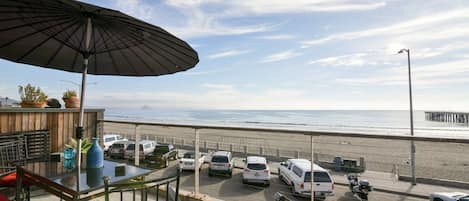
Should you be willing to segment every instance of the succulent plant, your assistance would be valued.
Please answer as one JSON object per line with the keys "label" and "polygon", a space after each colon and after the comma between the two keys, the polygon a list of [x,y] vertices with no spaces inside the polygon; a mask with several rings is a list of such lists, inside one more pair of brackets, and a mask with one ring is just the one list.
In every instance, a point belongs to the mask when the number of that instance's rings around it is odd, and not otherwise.
{"label": "succulent plant", "polygon": [[77,96],[77,92],[74,90],[68,90],[63,93],[63,97],[61,98],[66,99],[67,99],[73,96]]}
{"label": "succulent plant", "polygon": [[41,87],[35,87],[30,84],[25,85],[27,86],[23,86],[19,85],[18,87],[18,91],[20,95],[22,102],[32,102],[37,103],[46,102],[48,97],[45,94],[40,88]]}

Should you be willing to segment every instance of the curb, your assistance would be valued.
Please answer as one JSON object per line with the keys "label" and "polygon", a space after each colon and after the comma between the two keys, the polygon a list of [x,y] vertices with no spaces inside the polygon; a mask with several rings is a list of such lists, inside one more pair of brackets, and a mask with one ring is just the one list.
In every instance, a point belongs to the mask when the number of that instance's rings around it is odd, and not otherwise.
{"label": "curb", "polygon": [[[419,194],[403,192],[402,191],[398,191],[386,189],[373,187],[374,191],[382,192],[386,193],[395,194],[399,195],[412,197],[425,199],[429,199],[429,196]],[[339,185],[343,186],[347,186],[348,188],[349,184],[348,183],[336,182],[333,183]]]}

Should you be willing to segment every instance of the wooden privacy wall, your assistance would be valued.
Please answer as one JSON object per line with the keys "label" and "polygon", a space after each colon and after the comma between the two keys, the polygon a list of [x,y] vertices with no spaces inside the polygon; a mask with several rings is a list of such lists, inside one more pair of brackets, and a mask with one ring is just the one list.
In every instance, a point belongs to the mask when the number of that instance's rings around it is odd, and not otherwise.
{"label": "wooden privacy wall", "polygon": [[[70,138],[74,137],[76,125],[78,125],[79,113],[77,109],[57,109],[47,108],[43,109],[29,108],[0,108],[0,133],[4,133],[21,131],[42,130],[46,129],[50,131],[51,141],[51,152],[60,152],[64,150],[64,145],[70,143]],[[104,109],[86,109],[84,117],[84,128],[85,130],[84,137],[89,139],[96,135],[100,137],[100,144],[102,144],[103,127],[102,122],[98,121],[103,119],[104,113]]]}

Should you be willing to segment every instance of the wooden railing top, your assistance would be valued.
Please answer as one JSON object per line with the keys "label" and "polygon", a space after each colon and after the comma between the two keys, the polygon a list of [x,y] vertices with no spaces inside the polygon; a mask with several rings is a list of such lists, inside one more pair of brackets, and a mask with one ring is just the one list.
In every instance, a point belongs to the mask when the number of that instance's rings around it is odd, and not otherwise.
{"label": "wooden railing top", "polygon": [[212,129],[231,130],[242,131],[261,132],[284,133],[313,136],[328,136],[345,137],[368,138],[380,139],[399,140],[412,141],[410,140],[418,141],[437,142],[441,142],[462,143],[469,144],[469,135],[467,139],[461,138],[440,137],[430,136],[420,136],[398,135],[375,134],[357,133],[343,132],[321,131],[304,130],[296,129],[273,128],[257,127],[226,126],[222,125],[211,125],[189,124],[160,123],[148,122],[134,121],[112,120],[97,120],[103,122],[125,124],[129,124],[137,126],[150,126],[173,127],[185,128],[200,129]]}
{"label": "wooden railing top", "polygon": [[[79,112],[79,109],[77,108],[29,108],[11,107],[0,107],[0,113],[4,112],[7,113],[26,112],[51,112]],[[88,108],[90,109],[85,109],[85,112],[104,112],[105,110],[106,109],[98,108]]]}

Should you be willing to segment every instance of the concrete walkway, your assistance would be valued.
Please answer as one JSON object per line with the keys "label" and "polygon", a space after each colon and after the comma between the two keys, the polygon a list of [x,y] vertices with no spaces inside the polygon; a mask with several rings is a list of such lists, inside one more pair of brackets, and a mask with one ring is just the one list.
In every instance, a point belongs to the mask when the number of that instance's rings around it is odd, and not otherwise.
{"label": "concrete walkway", "polygon": [[[467,189],[451,188],[442,186],[423,184],[412,185],[410,182],[398,181],[396,177],[390,173],[377,172],[373,171],[366,171],[365,173],[361,174],[360,179],[367,179],[373,186],[376,191],[379,191],[391,193],[403,195],[423,198],[427,199],[431,192],[469,192]],[[344,173],[332,172],[333,177],[337,185],[348,185],[348,181],[346,176]]]}

